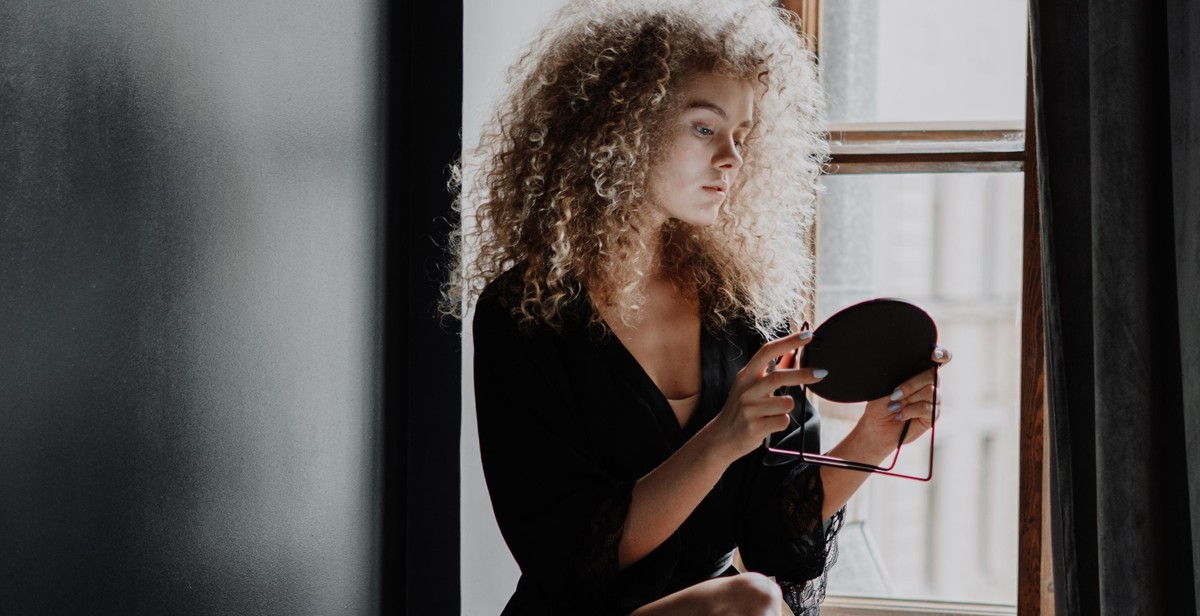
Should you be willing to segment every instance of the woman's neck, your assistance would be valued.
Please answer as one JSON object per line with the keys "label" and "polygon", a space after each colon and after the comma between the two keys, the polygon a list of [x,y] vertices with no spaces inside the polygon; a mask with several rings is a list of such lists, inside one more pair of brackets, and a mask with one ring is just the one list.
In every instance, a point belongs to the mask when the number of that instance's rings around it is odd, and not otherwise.
{"label": "woman's neck", "polygon": [[639,251],[629,256],[621,268],[622,272],[616,272],[616,280],[611,280],[603,287],[609,289],[592,298],[600,306],[604,306],[610,309],[616,306],[615,300],[610,294],[612,290],[622,288],[638,279],[644,291],[671,278],[666,270],[662,256],[663,250],[663,225],[666,220],[654,220],[641,228],[638,239]]}
{"label": "woman's neck", "polygon": [[647,278],[658,278],[664,274],[662,254],[663,250],[663,240],[665,220],[654,220],[641,233],[641,244],[645,247],[643,252],[635,256],[634,265],[637,270],[643,272]]}

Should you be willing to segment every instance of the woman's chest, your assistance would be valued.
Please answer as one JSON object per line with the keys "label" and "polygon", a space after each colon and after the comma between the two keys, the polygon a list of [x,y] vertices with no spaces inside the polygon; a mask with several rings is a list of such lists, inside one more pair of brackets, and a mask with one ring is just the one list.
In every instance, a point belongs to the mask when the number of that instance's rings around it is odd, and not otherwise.
{"label": "woman's chest", "polygon": [[570,411],[578,416],[580,447],[588,447],[605,468],[616,476],[632,479],[639,478],[663,462],[716,414],[723,405],[743,350],[731,347],[729,342],[705,333],[697,333],[696,380],[697,404],[691,421],[680,422],[663,393],[624,345],[610,333],[599,337],[593,332],[559,339],[564,344],[556,355],[561,359],[557,362],[567,385]]}
{"label": "woman's chest", "polygon": [[[627,324],[620,319],[603,315],[617,340],[625,349],[662,395],[669,400],[679,400],[692,397],[699,392],[701,384],[701,325],[698,305],[696,299],[665,292],[656,293],[650,292],[644,307],[640,310],[636,322]],[[684,416],[679,423],[686,424],[688,419]]]}

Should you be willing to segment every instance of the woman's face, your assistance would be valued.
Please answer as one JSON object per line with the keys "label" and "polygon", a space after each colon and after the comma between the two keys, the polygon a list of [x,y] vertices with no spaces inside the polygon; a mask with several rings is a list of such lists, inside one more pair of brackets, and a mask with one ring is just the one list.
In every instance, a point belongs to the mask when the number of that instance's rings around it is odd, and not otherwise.
{"label": "woman's face", "polygon": [[670,122],[662,158],[652,164],[648,180],[648,193],[653,205],[661,210],[666,216],[688,224],[705,226],[713,223],[742,164],[741,145],[751,128],[753,119],[754,93],[749,81],[710,73],[698,73],[683,82],[680,99],[681,105]]}

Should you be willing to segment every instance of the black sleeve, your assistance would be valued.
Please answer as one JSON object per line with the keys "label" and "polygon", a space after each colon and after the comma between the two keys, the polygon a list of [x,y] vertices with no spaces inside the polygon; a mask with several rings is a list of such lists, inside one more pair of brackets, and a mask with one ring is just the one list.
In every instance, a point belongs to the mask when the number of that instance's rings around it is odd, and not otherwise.
{"label": "black sleeve", "polygon": [[634,482],[619,481],[599,467],[593,447],[583,441],[577,410],[571,403],[571,387],[563,371],[556,368],[569,358],[560,357],[551,333],[528,334],[520,329],[516,319],[507,308],[485,294],[478,304],[473,322],[476,408],[483,469],[499,527],[522,572],[522,583],[553,597],[572,595],[579,601],[608,584],[618,571],[617,552]]}
{"label": "black sleeve", "polygon": [[[825,578],[836,557],[836,533],[840,530],[844,508],[827,521],[822,519],[823,489],[818,466],[806,464],[794,457],[778,457],[761,449],[738,461],[745,465],[748,478],[742,500],[743,508],[739,516],[738,544],[743,561],[748,569],[774,577],[784,590],[785,599],[797,616],[815,612],[824,595]],[[819,452],[819,416],[797,388],[789,393],[798,400],[793,415],[793,430],[779,444],[784,448],[799,450],[803,433],[804,449],[811,453]]]}

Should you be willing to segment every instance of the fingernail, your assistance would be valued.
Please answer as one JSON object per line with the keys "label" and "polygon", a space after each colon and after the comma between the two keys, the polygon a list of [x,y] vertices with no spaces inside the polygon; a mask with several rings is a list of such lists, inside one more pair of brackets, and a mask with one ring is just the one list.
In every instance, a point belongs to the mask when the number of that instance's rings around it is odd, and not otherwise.
{"label": "fingernail", "polygon": [[893,415],[893,419],[899,421],[903,419],[901,413],[897,413]]}
{"label": "fingernail", "polygon": [[935,350],[934,355],[935,359],[943,359],[945,355],[944,351],[940,348]]}
{"label": "fingernail", "polygon": [[904,395],[902,389],[898,388],[891,394],[890,399],[893,400],[899,400]]}
{"label": "fingernail", "polygon": [[825,378],[828,374],[828,370],[824,369],[815,369],[813,372],[813,376],[818,379]]}
{"label": "fingernail", "polygon": [[894,413],[902,407],[901,403],[897,402],[893,402],[888,405],[887,410]]}
{"label": "fingernail", "polygon": [[808,339],[812,337],[812,331],[803,331],[798,334],[798,338],[802,340],[804,340]]}

